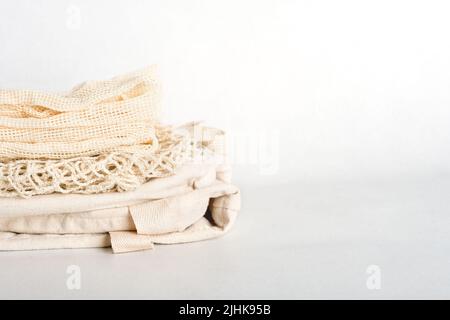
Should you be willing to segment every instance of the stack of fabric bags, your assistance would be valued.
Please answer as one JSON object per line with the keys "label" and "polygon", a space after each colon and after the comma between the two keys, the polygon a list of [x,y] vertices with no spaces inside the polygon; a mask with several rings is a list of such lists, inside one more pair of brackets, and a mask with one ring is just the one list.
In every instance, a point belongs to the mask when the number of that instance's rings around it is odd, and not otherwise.
{"label": "stack of fabric bags", "polygon": [[141,71],[104,81],[90,81],[76,87],[68,94],[49,94],[35,91],[15,90],[0,90],[0,250],[22,250],[101,247],[111,247],[115,253],[149,249],[155,244],[173,244],[209,239],[225,234],[233,224],[240,209],[240,196],[238,188],[231,184],[231,170],[225,159],[224,132],[193,123],[179,127],[165,126],[159,122],[160,106],[160,86],[152,67]]}

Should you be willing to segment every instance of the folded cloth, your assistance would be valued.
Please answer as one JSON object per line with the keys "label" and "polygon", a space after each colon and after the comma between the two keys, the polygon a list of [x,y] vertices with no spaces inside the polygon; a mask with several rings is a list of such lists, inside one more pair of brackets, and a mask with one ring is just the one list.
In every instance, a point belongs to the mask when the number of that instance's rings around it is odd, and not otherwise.
{"label": "folded cloth", "polygon": [[152,248],[155,243],[168,244],[204,240],[223,235],[233,225],[240,208],[240,196],[238,188],[230,183],[231,170],[224,162],[224,134],[221,130],[205,127],[195,123],[176,128],[159,124],[159,85],[155,78],[154,67],[108,80],[87,82],[75,88],[69,94],[49,94],[35,91],[17,90],[0,90],[0,250],[25,250],[67,248],[110,247],[118,253]]}
{"label": "folded cloth", "polygon": [[161,244],[170,244],[203,240],[212,238],[225,234],[233,224],[240,209],[240,194],[238,188],[230,183],[230,168],[225,165],[213,165],[191,164],[182,168],[179,173],[169,177],[154,179],[131,192],[90,195],[63,194],[38,196],[27,199],[4,198],[0,200],[0,250],[22,250],[68,248],[105,247],[111,246],[116,253],[147,249],[151,249],[154,243]]}

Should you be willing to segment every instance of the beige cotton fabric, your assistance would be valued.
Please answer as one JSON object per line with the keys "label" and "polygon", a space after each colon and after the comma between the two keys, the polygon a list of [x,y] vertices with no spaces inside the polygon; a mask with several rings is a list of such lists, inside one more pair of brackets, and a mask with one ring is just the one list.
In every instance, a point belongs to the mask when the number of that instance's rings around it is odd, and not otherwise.
{"label": "beige cotton fabric", "polygon": [[111,247],[115,253],[119,253],[153,248],[154,244],[170,244],[204,240],[220,236],[232,227],[240,209],[240,190],[231,183],[231,168],[223,162],[226,157],[224,131],[192,123],[179,127],[162,126],[159,122],[159,85],[152,67],[105,81],[91,81],[78,86],[66,94],[50,94],[36,91],[18,90],[0,90],[0,251],[71,248]]}
{"label": "beige cotton fabric", "polygon": [[238,188],[230,183],[230,168],[225,165],[201,164],[190,164],[184,166],[178,173],[170,177],[154,179],[131,192],[90,195],[62,194],[38,196],[27,199],[6,198],[0,199],[0,250],[20,250],[99,247],[111,246],[116,253],[148,249],[152,248],[154,244],[170,244],[203,240],[217,237],[227,232],[233,224],[240,209],[240,194]]}

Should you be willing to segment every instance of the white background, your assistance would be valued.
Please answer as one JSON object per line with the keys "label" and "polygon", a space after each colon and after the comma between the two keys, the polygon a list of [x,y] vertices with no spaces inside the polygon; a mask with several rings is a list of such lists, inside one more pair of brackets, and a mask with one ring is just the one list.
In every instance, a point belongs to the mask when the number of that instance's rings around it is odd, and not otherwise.
{"label": "white background", "polygon": [[[190,297],[272,297],[296,298],[303,297],[449,297],[450,278],[448,274],[449,227],[450,111],[450,6],[447,1],[344,1],[244,0],[239,1],[59,0],[6,0],[0,2],[0,87],[40,89],[52,91],[67,90],[86,79],[104,79],[152,64],[158,64],[164,88],[164,122],[174,124],[197,120],[226,129],[230,135],[236,182],[243,190],[244,204],[241,221],[231,235],[210,244],[196,244],[173,249],[159,248],[153,253],[143,253],[132,256],[142,264],[148,259],[169,262],[188,256],[185,251],[194,250],[193,259],[204,249],[213,254],[219,245],[219,260],[199,262],[206,271],[205,280],[183,284],[190,289]],[[34,279],[46,276],[50,291],[25,290],[4,272],[4,284],[17,289],[1,292],[1,296],[89,297],[127,296],[119,291],[131,281],[126,279],[106,291],[99,285],[73,296],[46,275],[44,266]],[[0,254],[2,265],[22,279],[24,270],[16,269],[17,264],[44,256],[43,264],[64,267],[75,253],[80,264],[95,265],[91,260],[97,250],[72,253],[24,253]],[[163,280],[130,290],[129,297],[186,297],[168,273]],[[366,288],[366,266],[379,265],[387,282],[383,289],[375,294]],[[223,274],[231,270],[236,283],[226,277],[216,284],[213,279],[218,268]],[[157,285],[170,287],[163,295],[149,289]],[[130,262],[119,272],[127,273],[135,265]],[[109,259],[109,251],[99,256]]]}

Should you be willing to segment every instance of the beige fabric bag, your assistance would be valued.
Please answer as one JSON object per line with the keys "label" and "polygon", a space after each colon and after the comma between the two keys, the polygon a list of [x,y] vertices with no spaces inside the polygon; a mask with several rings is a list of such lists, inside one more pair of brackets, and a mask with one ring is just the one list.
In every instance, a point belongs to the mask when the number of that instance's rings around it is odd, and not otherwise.
{"label": "beige fabric bag", "polygon": [[28,199],[0,198],[0,250],[19,250],[98,247],[112,246],[114,252],[125,252],[152,248],[154,243],[169,244],[203,240],[220,236],[229,230],[235,221],[240,208],[240,199],[239,190],[229,182],[230,170],[228,166],[221,166],[192,164],[186,166],[177,174],[171,177],[155,179],[145,184],[133,192],[92,195],[61,195],[39,196]]}

